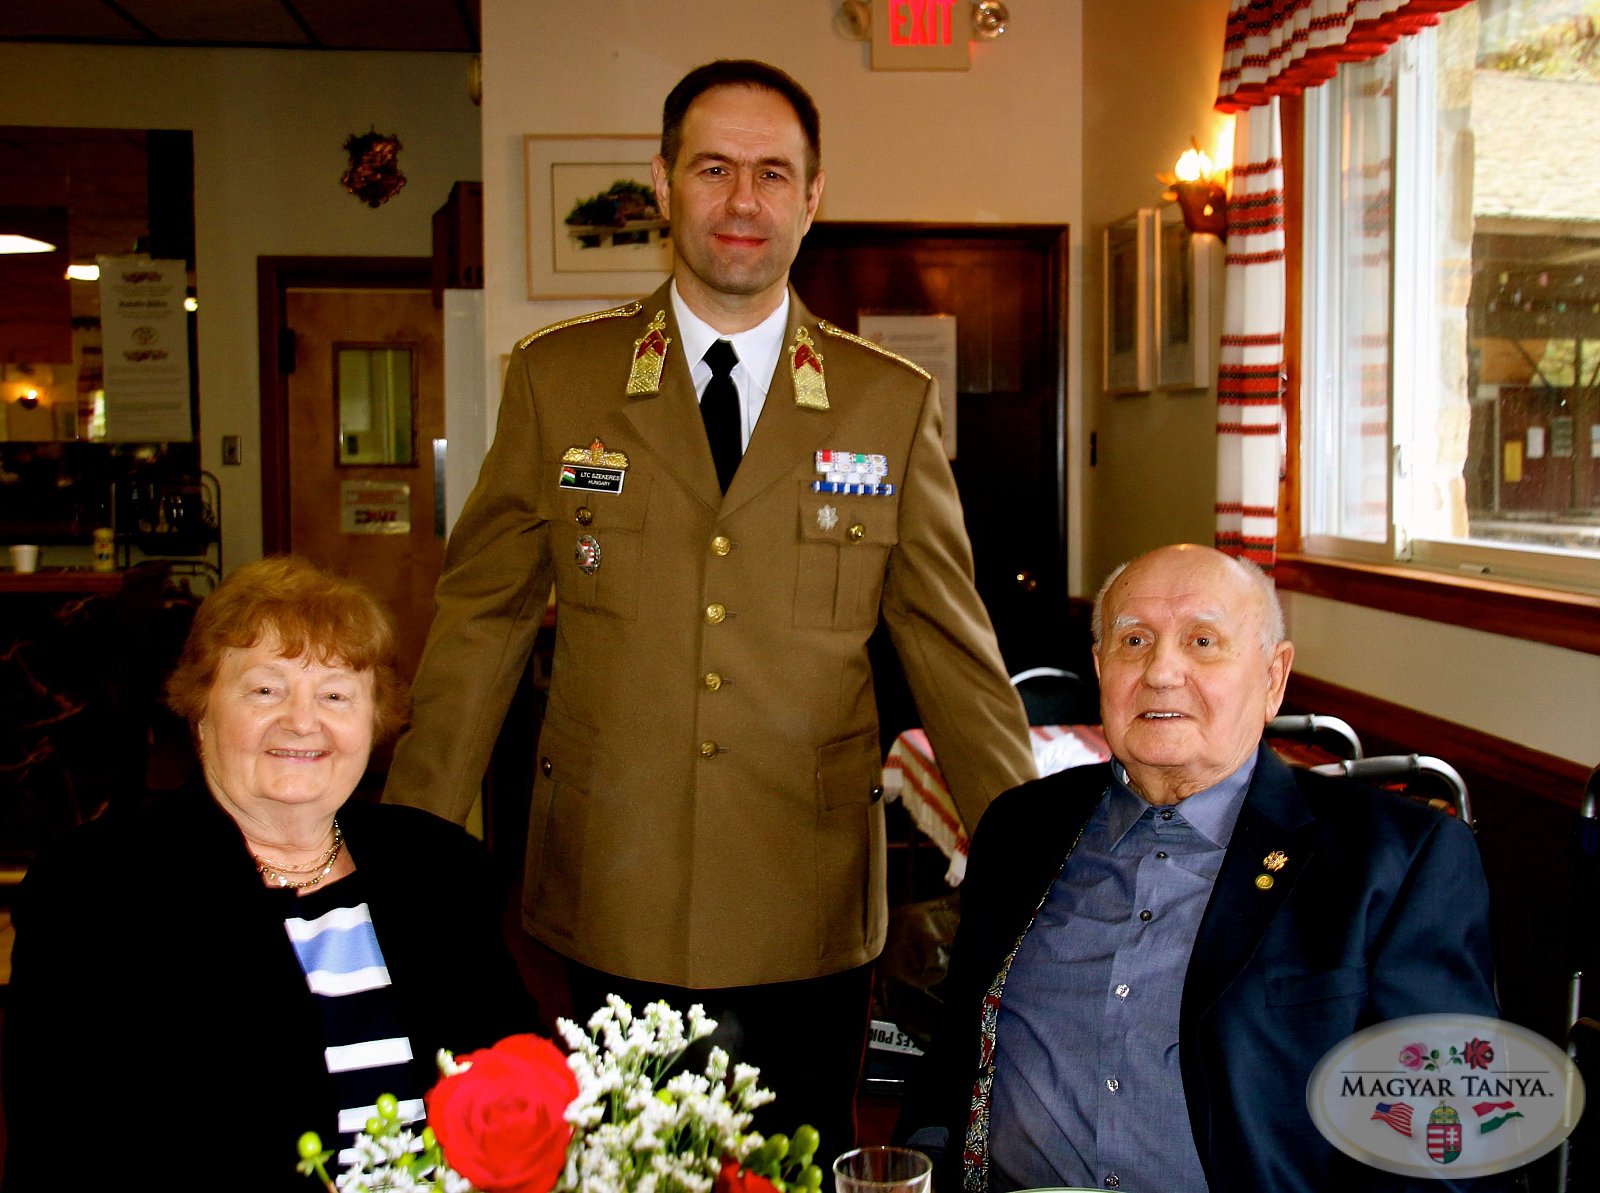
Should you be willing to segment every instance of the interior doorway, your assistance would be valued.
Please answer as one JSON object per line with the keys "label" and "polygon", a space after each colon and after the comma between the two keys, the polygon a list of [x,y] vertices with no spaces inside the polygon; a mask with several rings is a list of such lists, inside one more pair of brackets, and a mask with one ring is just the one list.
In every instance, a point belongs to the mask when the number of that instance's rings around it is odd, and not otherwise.
{"label": "interior doorway", "polygon": [[[957,326],[957,454],[952,464],[974,553],[976,587],[988,608],[1009,672],[1047,663],[1079,671],[1084,650],[1067,617],[1065,463],[1066,342],[1068,229],[1065,225],[959,225],[817,222],[807,234],[790,278],[812,312],[854,332],[861,312],[955,315]],[[905,708],[896,709],[897,666],[881,641],[874,653],[886,743],[907,722]]]}
{"label": "interior doorway", "polygon": [[262,376],[263,540],[267,553],[297,553],[337,573],[357,577],[388,605],[398,623],[401,673],[408,682],[414,674],[432,616],[433,593],[444,555],[443,511],[437,497],[435,444],[444,438],[443,315],[433,304],[428,258],[262,258],[259,266]]}

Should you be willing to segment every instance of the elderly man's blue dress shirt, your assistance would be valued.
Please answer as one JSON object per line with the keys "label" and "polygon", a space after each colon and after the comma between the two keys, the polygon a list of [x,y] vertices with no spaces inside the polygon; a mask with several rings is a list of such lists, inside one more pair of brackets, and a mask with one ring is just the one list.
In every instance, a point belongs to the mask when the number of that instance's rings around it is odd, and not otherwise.
{"label": "elderly man's blue dress shirt", "polygon": [[1130,790],[1120,765],[1016,955],[1005,985],[998,1023],[991,1126],[991,1188],[997,1190],[1090,1185],[1134,1193],[1205,1193],[1206,1183],[1192,1137],[1179,1064],[1179,1008],[1190,954],[1254,770],[1254,754],[1234,775],[1171,806],[1155,807]]}

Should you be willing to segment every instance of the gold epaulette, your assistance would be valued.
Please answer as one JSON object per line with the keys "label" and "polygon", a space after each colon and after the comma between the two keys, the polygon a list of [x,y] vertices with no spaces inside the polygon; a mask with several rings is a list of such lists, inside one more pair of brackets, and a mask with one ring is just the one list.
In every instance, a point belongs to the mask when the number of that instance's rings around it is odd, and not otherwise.
{"label": "gold epaulette", "polygon": [[900,364],[910,369],[926,380],[930,380],[932,375],[912,361],[870,340],[847,331],[825,320],[819,320],[818,325],[819,329],[829,336],[857,344]]}
{"label": "gold epaulette", "polygon": [[524,348],[545,335],[570,327],[612,318],[636,316],[642,309],[642,302],[636,300],[619,307],[590,313],[563,320],[534,331],[518,342],[518,348]]}

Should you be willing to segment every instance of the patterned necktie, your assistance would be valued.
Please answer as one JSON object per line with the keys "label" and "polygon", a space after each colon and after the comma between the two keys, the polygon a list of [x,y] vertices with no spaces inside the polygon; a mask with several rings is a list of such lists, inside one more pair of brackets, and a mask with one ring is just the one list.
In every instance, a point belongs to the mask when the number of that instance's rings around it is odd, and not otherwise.
{"label": "patterned necktie", "polygon": [[712,369],[712,376],[701,397],[700,408],[721,489],[725,494],[737,468],[742,454],[739,393],[731,375],[738,359],[731,342],[719,338],[708,348],[703,359]]}

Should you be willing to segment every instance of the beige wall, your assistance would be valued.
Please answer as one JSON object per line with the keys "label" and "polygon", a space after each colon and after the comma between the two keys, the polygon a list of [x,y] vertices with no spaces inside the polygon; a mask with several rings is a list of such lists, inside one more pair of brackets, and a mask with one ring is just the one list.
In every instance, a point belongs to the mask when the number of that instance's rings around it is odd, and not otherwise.
{"label": "beige wall", "polygon": [[[467,55],[119,48],[0,44],[0,119],[12,124],[187,129],[194,131],[199,374],[203,466],[219,475],[223,490],[223,551],[230,568],[261,555],[261,534],[257,354],[256,261],[260,255],[430,255],[432,212],[445,202],[452,182],[480,176],[479,114],[467,96]],[[345,139],[373,128],[400,135],[406,187],[378,210],[369,208],[341,189]],[[220,438],[231,433],[243,437],[243,464],[221,467]]]}
{"label": "beige wall", "polygon": [[[1098,463],[1087,471],[1085,571],[1080,591],[1092,592],[1115,565],[1155,546],[1177,541],[1212,542],[1215,480],[1215,389],[1109,397],[1102,391],[1102,235],[1104,228],[1143,207],[1160,206],[1163,188],[1155,174],[1169,171],[1194,137],[1209,154],[1226,119],[1213,111],[1229,0],[1088,0],[1084,7],[1084,110],[1085,240],[1082,321],[1086,423],[1080,438],[1098,437]],[[1213,292],[1220,296],[1220,258]],[[1220,316],[1220,301],[1214,304],[1213,330]]]}
{"label": "beige wall", "polygon": [[1283,599],[1290,633],[1296,644],[1295,670],[1495,735],[1588,766],[1600,763],[1600,736],[1596,732],[1596,708],[1600,706],[1600,656],[1290,592]]}

